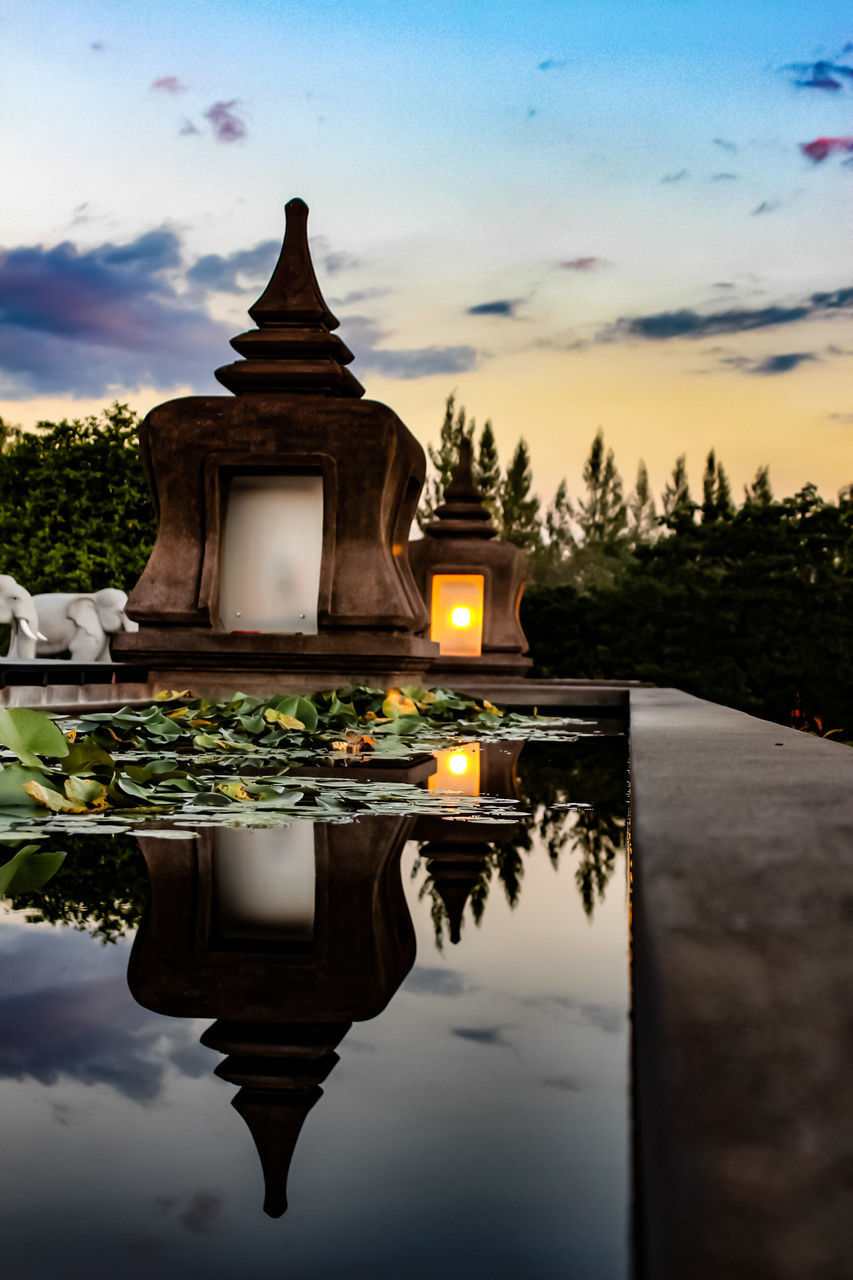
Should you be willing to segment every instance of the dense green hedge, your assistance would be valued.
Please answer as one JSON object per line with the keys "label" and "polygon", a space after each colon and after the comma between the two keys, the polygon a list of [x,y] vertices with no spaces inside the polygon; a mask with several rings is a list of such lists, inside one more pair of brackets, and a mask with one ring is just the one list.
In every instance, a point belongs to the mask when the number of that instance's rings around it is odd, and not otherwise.
{"label": "dense green hedge", "polygon": [[788,724],[797,707],[812,725],[820,718],[824,730],[840,728],[853,737],[853,503],[824,504],[810,487],[791,500],[746,506],[729,518],[698,524],[686,518],[669,534],[625,557],[611,584],[598,588],[532,586],[522,602],[522,620],[539,675],[597,678],[635,678],[677,688]]}

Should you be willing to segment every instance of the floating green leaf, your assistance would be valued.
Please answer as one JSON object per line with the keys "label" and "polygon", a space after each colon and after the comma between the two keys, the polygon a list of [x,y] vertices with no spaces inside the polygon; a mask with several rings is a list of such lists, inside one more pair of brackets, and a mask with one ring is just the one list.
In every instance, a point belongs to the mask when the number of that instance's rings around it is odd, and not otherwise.
{"label": "floating green leaf", "polygon": [[67,854],[63,851],[53,851],[39,852],[37,844],[27,844],[16,853],[13,858],[0,867],[0,896],[12,896],[37,890],[44,886],[59,869]]}
{"label": "floating green leaf", "polygon": [[40,765],[39,755],[54,758],[68,756],[69,745],[65,737],[52,719],[43,713],[27,708],[0,708],[0,744],[11,750],[23,764],[33,767]]}

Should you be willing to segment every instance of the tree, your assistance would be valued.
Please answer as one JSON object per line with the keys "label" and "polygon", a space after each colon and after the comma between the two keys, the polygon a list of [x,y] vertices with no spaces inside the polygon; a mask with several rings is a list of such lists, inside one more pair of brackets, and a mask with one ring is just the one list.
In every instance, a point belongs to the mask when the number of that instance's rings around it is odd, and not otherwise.
{"label": "tree", "polygon": [[686,455],[682,454],[677,459],[673,469],[671,482],[665,487],[662,500],[665,520],[672,528],[687,521],[692,522],[696,506],[692,499],[689,488],[686,470]]}
{"label": "tree", "polygon": [[745,487],[745,499],[747,503],[760,506],[768,506],[773,500],[772,490],[769,479],[769,467],[765,465],[758,468],[754,481],[749,487]]}
{"label": "tree", "polygon": [[496,442],[490,418],[485,423],[481,433],[477,449],[477,456],[474,471],[475,479],[483,497],[484,504],[489,510],[493,518],[497,518],[502,478]]}
{"label": "tree", "polygon": [[0,572],[11,574],[33,594],[46,591],[89,591],[109,586],[131,589],[147,562],[156,532],[155,514],[139,453],[137,415],[117,402],[97,417],[39,423],[35,431],[20,432],[0,455]]}
{"label": "tree", "polygon": [[702,522],[720,519],[730,519],[734,513],[734,508],[729,481],[722,464],[716,459],[715,450],[711,449],[707,457],[703,480]]}
{"label": "tree", "polygon": [[629,518],[628,527],[630,541],[633,547],[652,541],[659,534],[659,528],[654,499],[651,493],[646,465],[641,458],[638,467],[636,485],[627,505]]}
{"label": "tree", "polygon": [[579,501],[577,520],[585,541],[608,545],[613,545],[621,539],[627,526],[627,509],[623,494],[622,480],[615,466],[615,460],[612,448],[605,451],[604,434],[600,428],[593,441],[588,459],[584,467],[583,476],[587,494],[586,501]]}
{"label": "tree", "polygon": [[540,504],[536,496],[530,494],[532,479],[528,446],[522,437],[518,443],[506,472],[500,495],[500,537],[530,553],[534,552],[541,546],[542,538],[539,512]]}
{"label": "tree", "polygon": [[560,483],[554,498],[546,511],[544,523],[544,540],[534,555],[531,566],[531,576],[535,581],[553,584],[568,580],[570,573],[571,557],[576,548],[576,539],[573,526],[574,510],[568,495],[565,477]]}
{"label": "tree", "polygon": [[473,439],[475,428],[474,418],[467,422],[465,408],[461,406],[456,412],[455,394],[451,393],[446,399],[444,419],[441,428],[438,449],[429,444],[427,450],[433,473],[426,481],[417,515],[418,524],[422,530],[434,519],[436,509],[444,502],[444,491],[449,483],[459,458],[459,447],[463,438]]}

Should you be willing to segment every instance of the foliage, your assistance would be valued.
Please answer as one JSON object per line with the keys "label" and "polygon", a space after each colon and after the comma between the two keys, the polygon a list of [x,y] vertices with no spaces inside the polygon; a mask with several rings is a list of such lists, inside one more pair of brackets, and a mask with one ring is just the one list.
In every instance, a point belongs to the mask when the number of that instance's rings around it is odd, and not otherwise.
{"label": "foliage", "polygon": [[637,548],[608,585],[581,587],[573,585],[531,588],[522,603],[522,621],[540,674],[594,678],[633,678],[676,687],[786,724],[798,699],[808,715],[845,728],[849,737],[853,724],[853,502],[824,503],[810,485],[793,497],[777,503],[762,496],[746,502],[737,512],[699,523],[673,515],[675,529],[667,536]]}
{"label": "foliage", "polygon": [[46,591],[90,591],[109,586],[131,590],[145,565],[156,533],[154,511],[139,454],[137,416],[124,405],[116,403],[98,417],[40,423],[34,433],[5,428],[0,434],[0,572],[8,573],[33,594]]}

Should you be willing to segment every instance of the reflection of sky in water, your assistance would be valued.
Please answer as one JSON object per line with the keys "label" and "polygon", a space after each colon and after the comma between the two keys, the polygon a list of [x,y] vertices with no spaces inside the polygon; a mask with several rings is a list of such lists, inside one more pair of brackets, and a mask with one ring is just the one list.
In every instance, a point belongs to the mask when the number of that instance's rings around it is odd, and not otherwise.
{"label": "reflection of sky in water", "polygon": [[280,1222],[263,1217],[260,1166],[247,1128],[229,1105],[234,1089],[211,1075],[219,1057],[197,1044],[206,1021],[163,1018],[138,1007],[128,994],[124,974],[130,943],[104,947],[83,934],[4,917],[0,930],[4,997],[0,998],[0,1102],[4,1140],[1,1194],[5,1276],[83,1275],[170,1276],[189,1270],[200,1276],[411,1277],[626,1276],[628,1178],[628,989],[625,881],[621,864],[591,922],[585,917],[568,851],[555,870],[537,843],[526,858],[523,891],[514,911],[495,885],[481,927],[466,923],[460,945],[436,952],[428,902],[417,902],[412,844],[403,856],[403,878],[418,937],[418,962],[387,1010],[372,1022],[356,1024],[339,1047],[341,1058],[303,1129],[290,1171],[288,1212]]}

